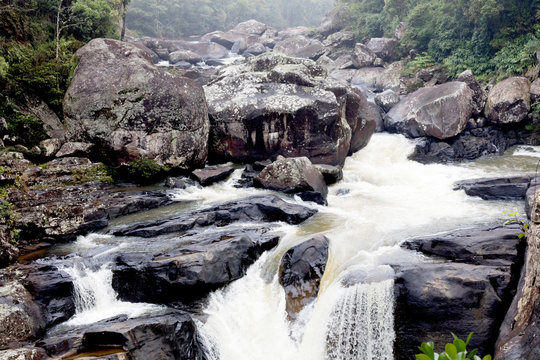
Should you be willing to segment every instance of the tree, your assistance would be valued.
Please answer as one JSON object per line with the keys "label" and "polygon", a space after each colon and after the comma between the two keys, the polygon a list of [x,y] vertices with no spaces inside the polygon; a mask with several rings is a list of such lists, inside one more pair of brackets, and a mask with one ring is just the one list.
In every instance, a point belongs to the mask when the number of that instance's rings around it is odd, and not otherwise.
{"label": "tree", "polygon": [[131,0],[122,0],[121,5],[122,3],[121,14],[121,29],[120,40],[123,41],[125,36],[126,26],[126,21],[127,7]]}

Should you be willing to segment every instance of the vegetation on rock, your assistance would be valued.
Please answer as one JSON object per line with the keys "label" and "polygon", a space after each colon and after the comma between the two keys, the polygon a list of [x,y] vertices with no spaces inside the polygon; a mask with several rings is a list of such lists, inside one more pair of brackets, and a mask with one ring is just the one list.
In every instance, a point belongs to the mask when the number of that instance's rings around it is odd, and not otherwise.
{"label": "vegetation on rock", "polygon": [[418,348],[423,353],[416,355],[416,360],[491,360],[491,356],[487,355],[482,358],[477,355],[477,348],[468,353],[466,348],[469,343],[473,333],[471,332],[465,341],[459,339],[456,335],[452,333],[454,339],[452,343],[447,343],[445,346],[445,351],[439,354],[434,352],[434,346],[433,342],[422,343]]}

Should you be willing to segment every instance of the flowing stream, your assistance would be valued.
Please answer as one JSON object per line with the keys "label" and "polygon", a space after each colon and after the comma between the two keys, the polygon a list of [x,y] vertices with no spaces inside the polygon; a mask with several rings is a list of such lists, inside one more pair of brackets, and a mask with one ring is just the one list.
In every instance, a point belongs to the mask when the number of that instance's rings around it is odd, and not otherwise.
{"label": "flowing stream", "polygon": [[[467,196],[463,191],[453,191],[453,183],[459,180],[489,176],[503,176],[526,173],[533,174],[540,155],[536,147],[522,147],[509,151],[507,155],[455,166],[443,165],[424,165],[406,159],[415,146],[400,135],[376,134],[366,148],[347,158],[342,181],[330,187],[327,207],[290,199],[315,208],[320,212],[300,226],[281,225],[280,230],[286,234],[275,249],[266,253],[248,269],[247,275],[212,295],[205,310],[206,320],[197,324],[211,360],[294,360],[298,359],[315,360],[392,359],[393,327],[393,271],[389,264],[428,261],[420,255],[400,249],[398,243],[410,237],[436,233],[474,224],[503,222],[503,211],[523,210],[519,202],[487,201]],[[118,253],[147,251],[151,246],[163,249],[174,246],[167,237],[155,239],[121,238],[96,234],[90,234],[73,243],[55,247],[54,255],[68,255],[73,265],[63,269],[75,279],[77,315],[62,326],[73,326],[90,323],[120,314],[132,317],[163,311],[164,307],[148,304],[135,304],[118,301],[111,285],[111,272],[107,265]],[[290,248],[321,232],[330,239],[329,258],[317,299],[304,309],[294,322],[290,322],[285,311],[285,294],[278,281],[278,270],[282,255]],[[233,186],[241,173],[239,169],[229,180],[206,188],[190,186],[184,190],[175,190],[170,194],[179,201],[178,205],[122,218],[120,222],[133,222],[166,216],[172,212],[266,192],[258,189],[238,189]]]}

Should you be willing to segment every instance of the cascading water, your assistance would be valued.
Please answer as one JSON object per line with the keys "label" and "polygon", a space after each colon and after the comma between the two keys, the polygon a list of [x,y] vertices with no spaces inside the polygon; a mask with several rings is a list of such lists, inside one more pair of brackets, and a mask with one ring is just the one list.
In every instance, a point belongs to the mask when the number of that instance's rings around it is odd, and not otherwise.
{"label": "cascading water", "polygon": [[[207,317],[198,327],[210,360],[275,360],[392,359],[393,326],[392,311],[393,284],[390,264],[425,261],[419,255],[399,249],[398,243],[408,237],[452,229],[476,223],[499,221],[503,211],[511,211],[520,205],[509,202],[487,202],[453,190],[453,183],[458,180],[487,176],[504,176],[535,169],[537,158],[521,157],[526,150],[519,149],[512,160],[504,162],[505,158],[483,159],[475,164],[456,166],[420,164],[406,159],[415,146],[402,136],[376,133],[368,146],[346,160],[343,180],[330,188],[327,207],[301,202],[306,206],[316,207],[319,213],[298,227],[285,225],[280,230],[285,234],[276,249],[265,254],[249,268],[246,276],[211,295],[205,310]],[[77,299],[77,314],[64,325],[73,326],[90,323],[123,314],[131,317],[165,311],[163,307],[147,304],[137,304],[119,301],[111,285],[112,273],[108,266],[119,253],[166,251],[178,245],[167,237],[153,239],[121,238],[94,234],[79,238],[75,243],[57,246],[55,256],[78,253],[61,260],[62,267],[74,280]],[[290,322],[285,309],[285,294],[278,280],[278,270],[282,255],[290,248],[315,235],[324,233],[330,240],[329,257],[317,299],[299,313],[295,322]],[[194,186],[171,192],[171,196],[181,202],[175,206],[126,217],[118,221],[136,222],[170,215],[174,212],[267,192],[260,189],[238,189],[233,187],[242,170],[237,170],[228,180],[206,188]]]}

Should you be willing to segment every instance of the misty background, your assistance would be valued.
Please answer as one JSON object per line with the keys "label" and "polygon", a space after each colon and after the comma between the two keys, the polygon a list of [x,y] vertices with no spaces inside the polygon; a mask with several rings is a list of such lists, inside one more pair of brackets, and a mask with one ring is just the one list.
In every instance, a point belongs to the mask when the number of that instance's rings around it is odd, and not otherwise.
{"label": "misty background", "polygon": [[200,35],[217,30],[227,30],[246,20],[254,19],[279,29],[296,26],[316,27],[324,16],[333,6],[335,0],[194,0],[132,0],[129,5],[126,18],[127,26],[134,35],[167,38],[176,38],[194,35]]}

